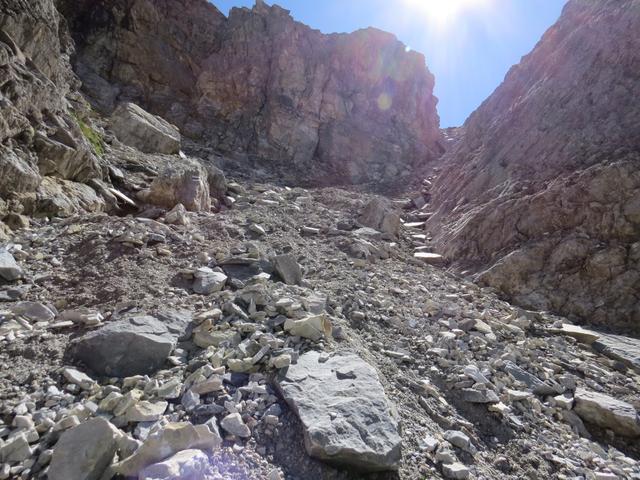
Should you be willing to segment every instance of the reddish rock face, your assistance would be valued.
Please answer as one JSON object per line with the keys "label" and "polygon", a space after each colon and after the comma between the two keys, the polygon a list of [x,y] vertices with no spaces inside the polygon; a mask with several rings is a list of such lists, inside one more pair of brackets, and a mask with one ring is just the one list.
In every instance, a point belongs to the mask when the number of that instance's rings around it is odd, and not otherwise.
{"label": "reddish rock face", "polygon": [[504,82],[465,123],[463,137],[446,156],[445,165],[432,193],[436,212],[427,225],[446,256],[481,271],[479,281],[494,286],[524,306],[552,310],[594,323],[640,332],[640,304],[636,293],[640,290],[640,53],[640,9],[634,0],[586,2],[570,1],[557,24],[550,28],[533,51],[509,72]]}
{"label": "reddish rock face", "polygon": [[246,154],[267,160],[268,165],[279,168],[301,184],[395,183],[401,175],[408,176],[415,168],[441,156],[436,99],[433,95],[434,78],[426,68],[424,56],[406,49],[394,36],[371,28],[350,34],[323,34],[293,20],[286,10],[260,2],[252,9],[233,9],[228,19],[205,0],[193,2],[122,0],[115,2],[88,3],[68,10],[78,49],[77,68],[86,92],[103,108],[110,111],[118,100],[133,100],[180,127],[184,135],[199,137],[222,152]]}

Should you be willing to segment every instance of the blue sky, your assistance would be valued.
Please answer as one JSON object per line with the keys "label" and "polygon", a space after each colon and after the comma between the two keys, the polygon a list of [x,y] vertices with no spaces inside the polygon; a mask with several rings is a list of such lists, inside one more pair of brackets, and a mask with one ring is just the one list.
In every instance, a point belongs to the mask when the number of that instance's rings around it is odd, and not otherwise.
{"label": "blue sky", "polygon": [[[403,43],[425,55],[428,67],[436,77],[435,93],[440,100],[438,108],[442,127],[459,126],[501,82],[510,67],[533,48],[545,30],[557,20],[566,0],[314,0],[280,0],[273,2],[291,11],[295,19],[326,33],[351,31],[372,26],[395,34]],[[226,15],[233,6],[252,7],[255,0],[211,0]]]}

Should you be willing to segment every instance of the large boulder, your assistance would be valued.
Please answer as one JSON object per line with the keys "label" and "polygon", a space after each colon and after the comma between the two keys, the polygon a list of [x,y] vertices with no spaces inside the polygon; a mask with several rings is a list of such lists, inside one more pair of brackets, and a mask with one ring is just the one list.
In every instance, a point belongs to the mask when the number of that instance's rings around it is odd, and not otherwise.
{"label": "large boulder", "polygon": [[110,466],[117,449],[118,430],[103,418],[93,418],[63,433],[55,446],[48,472],[48,480],[99,480],[105,472],[106,468]]}
{"label": "large boulder", "polygon": [[178,340],[184,336],[191,319],[188,314],[171,312],[156,315],[130,314],[108,323],[102,328],[88,333],[72,341],[69,350],[73,358],[84,363],[99,375],[123,377],[154,372],[162,366],[174,348]]}
{"label": "large boulder", "polygon": [[146,153],[178,154],[181,144],[181,137],[178,129],[162,118],[151,114],[134,103],[123,103],[117,107],[111,118],[111,127],[119,140],[125,144]]}
{"label": "large boulder", "polygon": [[397,470],[401,457],[401,438],[398,431],[398,424],[392,413],[393,408],[385,393],[375,370],[355,354],[335,355],[327,359],[317,352],[311,351],[300,356],[297,363],[289,367],[286,375],[277,381],[277,386],[282,395],[300,419],[304,430],[305,446],[309,455],[340,466],[368,471]]}
{"label": "large boulder", "polygon": [[398,236],[401,226],[401,220],[399,215],[392,210],[390,202],[382,197],[375,197],[367,203],[357,221],[365,227],[369,227],[393,237]]}
{"label": "large boulder", "polygon": [[168,208],[172,208],[181,203],[188,211],[208,211],[211,207],[210,191],[207,171],[195,161],[185,159],[164,169],[152,182],[149,189],[139,192],[139,198],[148,203]]}
{"label": "large boulder", "polygon": [[640,418],[633,406],[627,403],[616,399],[604,394],[587,390],[582,388],[578,388],[575,393],[575,412],[585,421],[603,428],[609,429],[622,436],[635,437],[640,437]]}

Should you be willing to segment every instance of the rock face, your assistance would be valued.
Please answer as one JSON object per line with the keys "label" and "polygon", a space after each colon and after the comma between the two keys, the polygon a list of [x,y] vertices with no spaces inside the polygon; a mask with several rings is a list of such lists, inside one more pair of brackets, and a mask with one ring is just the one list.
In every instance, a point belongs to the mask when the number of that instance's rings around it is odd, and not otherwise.
{"label": "rock face", "polygon": [[209,2],[128,0],[120,2],[63,2],[78,46],[77,71],[84,83],[84,89],[99,107],[110,112],[119,100],[133,100],[180,127],[186,136],[200,136],[221,152],[247,154],[267,161],[299,182],[334,184],[397,181],[400,176],[441,155],[434,83],[421,54],[408,51],[394,36],[372,28],[349,34],[325,35],[294,21],[286,10],[260,2],[252,9],[234,8],[227,19]]}
{"label": "rock face", "polygon": [[445,167],[433,186],[432,206],[436,211],[427,224],[439,249],[450,259],[480,271],[479,282],[494,286],[523,307],[556,311],[575,319],[640,333],[640,306],[636,295],[640,288],[640,127],[640,36],[640,10],[634,0],[589,2],[575,0],[568,2],[558,23],[549,29],[535,49],[508,73],[503,84],[465,122],[463,136],[446,156]]}
{"label": "rock face", "polygon": [[70,351],[75,359],[83,362],[98,374],[106,376],[117,376],[121,377],[134,375],[151,373],[161,367],[175,346],[178,340],[185,332],[190,319],[180,314],[163,314],[156,317],[145,315],[131,315],[108,323],[98,330],[86,334],[74,340],[70,347]]}
{"label": "rock face", "polygon": [[77,85],[77,80],[70,67],[69,57],[73,51],[73,44],[65,25],[51,0],[36,0],[32,3],[18,0],[5,0],[0,3],[0,84],[4,85],[0,105],[0,200],[5,200],[14,194],[19,202],[26,202],[35,195],[44,175],[76,182],[85,182],[93,178],[102,178],[100,162],[82,133],[76,112],[67,101]]}
{"label": "rock face", "polygon": [[117,107],[112,117],[112,129],[121,142],[146,153],[153,153],[174,154],[179,152],[181,143],[180,133],[177,128],[158,116],[152,115],[133,103],[127,102]]}
{"label": "rock face", "polygon": [[401,442],[396,421],[391,414],[391,406],[385,394],[375,370],[355,354],[337,355],[323,360],[320,353],[312,351],[299,356],[297,364],[290,366],[284,378],[279,381],[278,386],[286,400],[299,417],[304,427],[306,449],[310,455],[339,465],[371,471],[392,470],[396,468],[401,457]]}

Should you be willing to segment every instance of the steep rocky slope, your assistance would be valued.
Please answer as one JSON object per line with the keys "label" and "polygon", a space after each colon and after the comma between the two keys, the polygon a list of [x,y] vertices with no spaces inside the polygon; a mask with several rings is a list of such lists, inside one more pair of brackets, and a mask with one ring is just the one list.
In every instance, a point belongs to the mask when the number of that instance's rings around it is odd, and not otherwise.
{"label": "steep rocky slope", "polygon": [[100,108],[110,113],[117,101],[133,100],[179,126],[185,135],[199,137],[217,150],[245,162],[252,159],[272,168],[279,167],[291,183],[332,184],[373,182],[378,185],[390,183],[441,155],[433,77],[426,68],[423,55],[408,51],[393,35],[370,28],[350,34],[325,35],[293,20],[286,9],[258,2],[253,9],[233,9],[228,19],[204,0],[189,2],[122,0],[115,2],[70,2],[67,9],[78,50],[76,68],[84,83],[84,90]]}
{"label": "steep rocky slope", "polygon": [[[427,478],[627,480],[640,478],[640,341],[583,329],[554,314],[516,308],[486,289],[447,272],[423,230],[429,216],[426,196],[412,198],[417,211],[400,210],[407,200],[373,197],[359,189],[283,187],[283,171],[293,182],[339,183],[396,180],[436,155],[440,147],[432,79],[419,55],[406,52],[392,36],[373,30],[327,37],[293,21],[284,10],[258,2],[254,9],[235,9],[228,20],[205,1],[135,0],[96,1],[0,0],[0,277],[0,478],[71,480],[123,478],[233,480],[410,480]],[[636,1],[571,5],[557,29],[583,47],[582,25],[591,18],[601,46],[616,43],[598,27],[618,29],[637,20]],[[463,172],[470,166],[457,157],[486,125],[472,118],[464,128],[445,131],[441,138],[455,152],[434,193],[441,220],[465,190],[488,202],[464,174],[448,200],[444,186],[457,167]],[[635,65],[622,50],[606,71],[612,85],[623,85]],[[564,63],[553,61],[544,79],[553,84],[546,95],[567,91],[567,106],[579,101],[555,75]],[[630,162],[619,150],[619,170],[596,158],[576,176],[623,171]],[[606,182],[585,192],[619,200],[630,188],[610,189]],[[527,119],[536,108],[537,82],[522,99]],[[495,181],[488,156],[477,176],[486,186]],[[633,203],[627,202],[615,220],[633,222]],[[222,154],[228,156],[231,181],[217,168]],[[627,110],[616,108],[621,124],[634,133]],[[463,237],[451,238],[452,250],[464,259]],[[526,158],[507,172],[520,182]],[[488,100],[501,127],[501,102]],[[548,180],[550,173],[535,172],[531,186]],[[613,121],[602,125],[613,139],[618,127]],[[537,72],[528,70],[519,80],[524,86]],[[550,106],[544,118],[565,115]],[[585,84],[600,85],[596,71]],[[516,186],[506,201],[523,194]],[[636,182],[632,168],[623,182]]]}
{"label": "steep rocky slope", "polygon": [[427,227],[439,249],[453,261],[480,272],[479,282],[494,286],[519,304],[536,309],[551,310],[595,324],[640,333],[640,83],[640,3],[636,0],[618,1],[570,1],[558,22],[546,33],[535,49],[508,73],[503,83],[466,122],[462,138],[445,159],[445,166],[432,189],[433,199],[431,207],[435,212]]}

